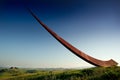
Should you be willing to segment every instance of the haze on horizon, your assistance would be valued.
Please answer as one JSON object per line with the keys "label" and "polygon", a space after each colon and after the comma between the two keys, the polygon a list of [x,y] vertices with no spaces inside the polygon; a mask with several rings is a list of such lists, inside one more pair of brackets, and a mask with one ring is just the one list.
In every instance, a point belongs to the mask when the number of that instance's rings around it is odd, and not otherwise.
{"label": "haze on horizon", "polygon": [[58,1],[54,0],[39,0],[41,1],[35,0],[17,0],[19,1],[13,0],[1,0],[0,3],[0,56],[0,66],[15,66],[19,67],[44,68],[54,68],[59,67],[57,68],[64,67],[62,68],[83,67],[87,67],[85,66],[91,67],[92,65],[86,62],[79,58],[64,47],[52,37],[49,33],[44,30],[41,26],[30,14],[23,5],[25,4],[32,9],[35,14],[47,25],[54,31],[63,38],[74,46],[76,47],[87,54],[98,59],[103,60],[113,59],[119,63],[120,61],[119,57],[120,55],[120,49],[119,51],[120,45],[120,35],[119,37],[120,31],[120,1],[116,0],[90,0],[69,0],[71,1],[66,0],[62,0]]}

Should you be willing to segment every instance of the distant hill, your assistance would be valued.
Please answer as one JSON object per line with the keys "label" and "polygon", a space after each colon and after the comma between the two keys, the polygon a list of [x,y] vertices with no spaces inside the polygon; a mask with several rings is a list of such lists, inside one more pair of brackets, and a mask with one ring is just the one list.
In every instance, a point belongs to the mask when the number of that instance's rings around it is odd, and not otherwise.
{"label": "distant hill", "polygon": [[48,69],[44,68],[31,69],[27,69],[11,68],[13,69],[9,68],[0,69],[0,80],[120,80],[120,67],[106,67],[108,68],[100,67],[94,67],[94,68],[78,69],[71,69],[57,68],[59,69],[55,68],[49,68],[51,69],[47,68]]}

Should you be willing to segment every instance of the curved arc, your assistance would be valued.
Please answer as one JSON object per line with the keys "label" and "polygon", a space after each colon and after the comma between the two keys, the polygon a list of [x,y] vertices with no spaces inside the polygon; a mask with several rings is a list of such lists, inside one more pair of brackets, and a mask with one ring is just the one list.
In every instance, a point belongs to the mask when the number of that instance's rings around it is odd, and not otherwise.
{"label": "curved arc", "polygon": [[107,61],[103,61],[92,57],[86,54],[73,46],[62,38],[49,28],[48,29],[47,25],[46,25],[32,12],[29,8],[29,11],[32,15],[42,26],[44,28],[57,40],[65,47],[75,54],[76,55],[89,63],[95,66],[100,66],[105,67],[116,66],[117,64],[118,63],[113,60],[112,59]]}

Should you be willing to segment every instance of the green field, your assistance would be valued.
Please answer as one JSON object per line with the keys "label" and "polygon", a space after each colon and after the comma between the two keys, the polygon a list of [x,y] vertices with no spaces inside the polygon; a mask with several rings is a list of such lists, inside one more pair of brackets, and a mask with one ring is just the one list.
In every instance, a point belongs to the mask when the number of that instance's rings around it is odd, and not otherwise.
{"label": "green field", "polygon": [[93,67],[95,68],[79,69],[43,69],[45,70],[41,69],[18,69],[20,68],[15,69],[3,68],[5,69],[0,69],[0,80],[120,80],[120,67],[110,67],[106,68],[100,67]]}

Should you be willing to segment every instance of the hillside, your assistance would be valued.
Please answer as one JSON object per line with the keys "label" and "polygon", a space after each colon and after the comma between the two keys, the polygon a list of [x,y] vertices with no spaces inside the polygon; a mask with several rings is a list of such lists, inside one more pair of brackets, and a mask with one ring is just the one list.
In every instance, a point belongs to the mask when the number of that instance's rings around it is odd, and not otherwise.
{"label": "hillside", "polygon": [[55,70],[57,69],[53,70],[55,69],[51,70],[47,70],[33,69],[24,69],[14,68],[10,69],[12,68],[6,69],[0,69],[0,80],[120,80],[120,67],[110,67],[106,68],[100,67],[93,67],[95,68],[81,69],[65,69]]}

